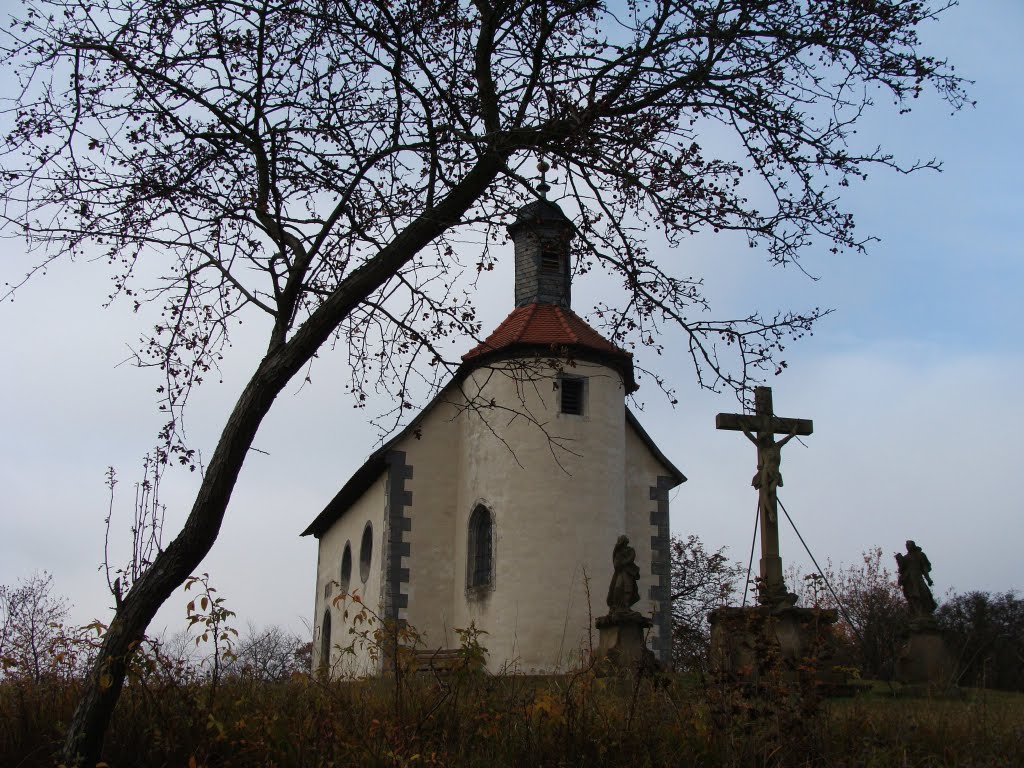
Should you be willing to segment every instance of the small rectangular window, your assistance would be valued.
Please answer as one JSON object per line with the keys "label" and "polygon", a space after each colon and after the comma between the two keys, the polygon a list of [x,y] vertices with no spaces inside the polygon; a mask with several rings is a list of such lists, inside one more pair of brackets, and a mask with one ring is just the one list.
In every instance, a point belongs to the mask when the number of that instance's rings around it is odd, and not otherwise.
{"label": "small rectangular window", "polygon": [[562,378],[560,381],[560,411],[565,414],[578,415],[583,415],[584,385],[584,379],[580,378]]}

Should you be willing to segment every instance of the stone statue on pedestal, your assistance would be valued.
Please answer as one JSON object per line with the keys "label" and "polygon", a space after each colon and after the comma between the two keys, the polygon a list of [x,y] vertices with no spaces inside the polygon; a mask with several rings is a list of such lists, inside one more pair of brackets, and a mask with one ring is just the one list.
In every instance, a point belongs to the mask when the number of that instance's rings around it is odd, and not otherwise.
{"label": "stone statue on pedestal", "polygon": [[636,553],[627,536],[621,534],[614,545],[612,557],[614,571],[609,587],[607,601],[609,610],[608,615],[596,618],[595,624],[599,631],[599,646],[595,655],[602,661],[599,674],[607,674],[614,670],[653,671],[658,669],[658,662],[646,644],[646,633],[653,625],[652,621],[631,608],[640,600],[638,585],[640,571],[635,561]]}
{"label": "stone statue on pedestal", "polygon": [[898,581],[908,605],[911,616],[905,641],[897,656],[895,676],[899,682],[934,692],[942,692],[952,687],[955,677],[956,661],[933,614],[937,606],[930,587],[934,584],[930,575],[931,563],[921,548],[911,539],[906,542],[907,553],[895,553],[898,569]]}

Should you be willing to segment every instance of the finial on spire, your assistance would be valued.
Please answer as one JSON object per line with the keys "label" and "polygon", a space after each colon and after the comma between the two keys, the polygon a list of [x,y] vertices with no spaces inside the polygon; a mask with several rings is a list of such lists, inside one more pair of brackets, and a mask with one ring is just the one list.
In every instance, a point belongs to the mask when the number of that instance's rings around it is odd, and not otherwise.
{"label": "finial on spire", "polygon": [[540,183],[537,187],[537,190],[541,197],[541,198],[546,199],[547,192],[552,188],[547,184],[545,174],[550,169],[550,165],[542,159],[536,166],[540,173]]}

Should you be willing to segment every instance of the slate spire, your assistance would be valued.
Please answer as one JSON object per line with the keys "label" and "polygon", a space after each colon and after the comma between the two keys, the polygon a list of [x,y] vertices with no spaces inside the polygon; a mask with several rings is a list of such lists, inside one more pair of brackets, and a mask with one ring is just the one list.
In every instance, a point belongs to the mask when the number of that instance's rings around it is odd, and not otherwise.
{"label": "slate spire", "polygon": [[519,209],[516,220],[507,228],[515,248],[515,307],[521,307],[535,303],[552,304],[568,308],[571,306],[571,280],[570,245],[573,235],[572,224],[557,204],[545,198],[550,188],[544,176],[549,167],[543,160],[537,167],[541,172],[541,181],[537,188],[541,197]]}

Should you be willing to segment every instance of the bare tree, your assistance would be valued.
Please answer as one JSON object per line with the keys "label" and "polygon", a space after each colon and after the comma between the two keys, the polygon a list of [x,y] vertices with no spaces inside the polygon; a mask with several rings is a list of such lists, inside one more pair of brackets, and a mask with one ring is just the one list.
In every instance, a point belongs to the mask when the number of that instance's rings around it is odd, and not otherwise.
{"label": "bare tree", "polygon": [[124,593],[128,591],[136,579],[149,568],[153,559],[160,550],[165,508],[159,499],[160,480],[167,465],[156,455],[147,454],[142,460],[142,479],[135,484],[135,495],[133,507],[133,518],[129,529],[131,536],[131,553],[128,560],[119,566],[111,563],[111,543],[115,502],[115,491],[118,481],[114,467],[107,467],[106,484],[109,491],[109,504],[105,524],[103,569],[108,589],[115,600],[115,606],[119,607]]}
{"label": "bare tree", "polygon": [[[579,238],[578,270],[602,268],[617,276],[623,291],[596,309],[608,333],[622,344],[659,351],[658,330],[680,328],[702,385],[742,390],[749,379],[777,369],[784,342],[807,331],[820,311],[710,321],[698,278],[651,255],[642,239],[646,227],[656,227],[671,244],[701,230],[741,231],[775,263],[793,263],[806,246],[861,249],[851,218],[838,207],[837,191],[874,164],[908,171],[880,148],[857,151],[851,128],[875,98],[893,99],[903,109],[928,85],[958,109],[966,98],[950,67],[921,53],[915,29],[951,3],[913,0],[660,0],[607,3],[596,0],[254,0],[26,0],[17,20],[5,26],[2,60],[21,88],[11,105],[2,180],[4,219],[40,253],[34,275],[56,258],[101,255],[113,270],[112,296],[162,311],[137,360],[163,371],[162,406],[168,416],[157,459],[203,469],[202,483],[185,526],[123,594],[68,732],[65,762],[94,764],[123,681],[126,659],[159,606],[210,551],[252,439],[278,393],[332,339],[348,352],[355,398],[377,383],[390,385],[402,409],[417,375],[432,387],[452,369],[435,344],[448,333],[479,333],[469,294],[476,273],[492,265],[491,243],[512,211],[535,194],[526,178],[537,155],[555,165]],[[255,317],[268,322],[267,349],[239,398],[205,467],[182,437],[181,414],[191,390],[216,369],[233,321]],[[479,246],[470,260],[456,246],[471,233]]]}
{"label": "bare tree", "polygon": [[64,634],[63,624],[69,612],[65,598],[53,594],[53,578],[48,572],[37,572],[14,587],[0,584],[0,672],[24,677],[38,683],[54,666],[56,651],[55,646]]}
{"label": "bare tree", "polygon": [[1024,602],[1015,592],[995,593],[973,591],[968,593],[951,595],[935,612],[940,626],[947,632],[947,641],[958,655],[958,684],[1009,690],[1024,691]]}
{"label": "bare tree", "polygon": [[309,665],[304,663],[304,650],[309,641],[277,624],[261,629],[249,621],[246,631],[237,642],[232,661],[225,671],[230,675],[235,674],[248,679],[267,682],[288,681],[294,674],[310,672]]}

